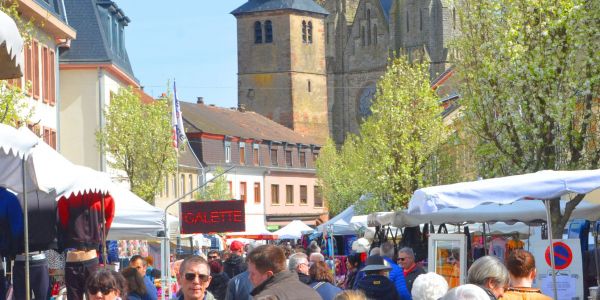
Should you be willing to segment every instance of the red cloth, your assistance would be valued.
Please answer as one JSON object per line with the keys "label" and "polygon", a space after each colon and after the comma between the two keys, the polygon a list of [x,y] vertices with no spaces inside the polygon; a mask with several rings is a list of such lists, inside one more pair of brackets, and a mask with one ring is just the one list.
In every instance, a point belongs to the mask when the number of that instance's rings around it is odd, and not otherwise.
{"label": "red cloth", "polygon": [[[61,197],[57,205],[59,221],[59,245],[61,249],[68,248],[82,248],[96,249],[102,240],[101,230],[102,218],[102,201],[103,195],[99,193],[87,193],[85,194],[73,195],[69,198]],[[113,198],[108,194],[104,196],[104,214],[106,233],[108,233],[114,217],[115,205]]]}

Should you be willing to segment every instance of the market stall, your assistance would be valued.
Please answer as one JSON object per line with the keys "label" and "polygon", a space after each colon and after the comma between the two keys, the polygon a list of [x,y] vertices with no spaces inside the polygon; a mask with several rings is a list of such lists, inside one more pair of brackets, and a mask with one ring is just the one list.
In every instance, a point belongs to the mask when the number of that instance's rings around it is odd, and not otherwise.
{"label": "market stall", "polygon": [[[509,209],[509,204],[514,203],[520,206],[524,202],[533,202],[544,201],[546,209],[546,221],[550,220],[550,210],[549,205],[550,201],[560,201],[561,197],[566,201],[574,194],[586,194],[600,187],[600,170],[584,170],[582,171],[544,171],[528,174],[440,186],[430,187],[417,190],[414,194],[409,204],[408,213],[412,215],[426,214],[440,212],[445,208],[471,209],[484,204],[496,205],[503,204],[495,207],[495,214],[499,214],[500,210]],[[555,299],[558,299],[556,280],[555,256],[554,251],[556,244],[550,238],[547,253],[548,261],[551,266],[552,290]],[[453,250],[463,242],[456,240],[440,240],[433,242],[438,242],[446,248],[441,250]],[[430,245],[430,258],[437,262],[436,258],[440,253],[435,245]],[[598,213],[593,213],[587,217],[594,219],[598,217]],[[552,228],[548,221],[548,236],[551,236]],[[460,276],[464,276],[464,269],[460,268]],[[583,204],[583,211],[587,206]]]}
{"label": "market stall", "polygon": [[274,234],[278,236],[279,239],[286,239],[297,240],[301,238],[303,233],[313,231],[313,228],[307,225],[303,222],[299,220],[294,220],[288,224],[284,227],[274,232]]}

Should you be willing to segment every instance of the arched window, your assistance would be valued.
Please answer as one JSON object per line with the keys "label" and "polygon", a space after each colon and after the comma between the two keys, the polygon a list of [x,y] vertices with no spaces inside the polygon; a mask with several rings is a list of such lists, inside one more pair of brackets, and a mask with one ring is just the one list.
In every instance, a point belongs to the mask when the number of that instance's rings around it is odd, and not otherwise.
{"label": "arched window", "polygon": [[409,32],[409,14],[407,10],[406,13],[406,31]]}
{"label": "arched window", "polygon": [[265,43],[272,43],[273,39],[272,24],[273,23],[269,20],[265,21]]}
{"label": "arched window", "polygon": [[312,44],[313,40],[313,30],[312,23],[313,22],[309,21],[307,27],[308,44]]}
{"label": "arched window", "polygon": [[257,21],[254,24],[255,43],[258,44],[262,43],[263,40],[262,35],[262,27],[261,22]]}
{"label": "arched window", "polygon": [[377,31],[377,26],[375,23],[373,26],[373,40],[375,45],[377,45],[378,32]]}
{"label": "arched window", "polygon": [[367,33],[367,44],[370,45],[371,45],[371,22],[370,13],[370,9],[368,9],[367,12]]}
{"label": "arched window", "polygon": [[307,83],[308,83],[307,87],[308,85],[308,92],[311,92],[311,82],[309,79]]}
{"label": "arched window", "polygon": [[365,28],[363,25],[361,28],[361,34],[360,32],[361,40],[361,45],[364,46],[365,46]]}
{"label": "arched window", "polygon": [[421,32],[423,29],[423,12],[421,9],[419,12],[419,28]]}
{"label": "arched window", "polygon": [[307,26],[306,21],[302,21],[302,39],[303,43],[307,43]]}

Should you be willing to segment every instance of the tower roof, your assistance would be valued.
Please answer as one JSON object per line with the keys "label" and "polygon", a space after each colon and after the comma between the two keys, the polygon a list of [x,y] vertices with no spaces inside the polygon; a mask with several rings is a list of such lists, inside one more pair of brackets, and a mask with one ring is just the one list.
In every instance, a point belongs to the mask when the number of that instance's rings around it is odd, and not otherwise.
{"label": "tower roof", "polygon": [[235,16],[250,13],[270,11],[283,10],[294,10],[313,13],[327,15],[330,13],[328,11],[316,3],[312,0],[250,0],[230,13]]}

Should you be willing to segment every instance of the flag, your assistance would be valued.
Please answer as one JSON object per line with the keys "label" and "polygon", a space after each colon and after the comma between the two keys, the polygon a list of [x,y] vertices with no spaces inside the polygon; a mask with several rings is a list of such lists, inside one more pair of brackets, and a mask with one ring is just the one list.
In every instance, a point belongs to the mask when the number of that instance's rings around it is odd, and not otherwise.
{"label": "flag", "polygon": [[178,148],[180,141],[185,141],[186,137],[183,125],[182,115],[179,101],[177,97],[176,88],[176,84],[174,80],[174,93],[172,115],[173,140],[173,147]]}

